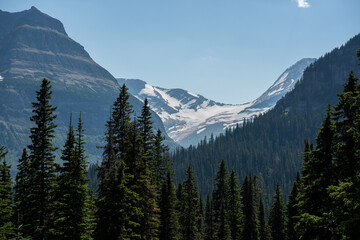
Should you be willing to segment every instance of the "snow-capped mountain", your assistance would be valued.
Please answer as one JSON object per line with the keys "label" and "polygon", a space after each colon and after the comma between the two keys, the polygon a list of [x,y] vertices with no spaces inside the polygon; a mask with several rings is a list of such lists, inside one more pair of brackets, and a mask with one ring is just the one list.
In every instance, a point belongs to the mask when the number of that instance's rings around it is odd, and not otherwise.
{"label": "snow-capped mountain", "polygon": [[295,83],[300,79],[305,68],[316,60],[307,58],[299,61],[285,71],[265,93],[255,100],[251,102],[243,104],[226,104],[213,101],[202,96],[182,89],[168,89],[152,86],[141,80],[135,79],[118,79],[119,84],[125,83],[128,88],[130,93],[141,100],[147,98],[152,109],[159,115],[163,122],[166,130],[169,136],[178,143],[183,146],[193,145],[199,143],[205,136],[210,137],[212,133],[215,136],[224,132],[226,128],[234,127],[237,124],[242,124],[244,119],[251,119],[257,115],[265,112],[274,107],[277,101],[294,87]]}

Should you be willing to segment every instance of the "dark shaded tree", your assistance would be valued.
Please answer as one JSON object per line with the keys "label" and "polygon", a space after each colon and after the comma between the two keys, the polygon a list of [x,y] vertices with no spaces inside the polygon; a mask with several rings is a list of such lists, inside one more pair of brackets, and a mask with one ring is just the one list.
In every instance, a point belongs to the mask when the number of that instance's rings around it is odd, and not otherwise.
{"label": "dark shaded tree", "polygon": [[273,203],[271,207],[270,213],[269,216],[269,224],[271,232],[272,239],[281,240],[285,240],[286,238],[286,217],[285,208],[283,200],[283,197],[279,185],[277,185],[276,192]]}
{"label": "dark shaded tree", "polygon": [[27,147],[30,151],[29,184],[30,188],[26,191],[30,193],[28,199],[28,213],[31,218],[27,219],[30,222],[24,222],[24,224],[29,226],[29,233],[32,238],[39,239],[44,239],[49,227],[49,222],[54,210],[51,196],[54,189],[56,177],[56,165],[54,161],[55,157],[54,152],[56,149],[52,143],[56,126],[54,122],[56,116],[53,112],[57,109],[50,104],[51,96],[52,92],[50,83],[47,79],[43,79],[41,86],[39,91],[36,91],[36,100],[38,101],[32,103],[33,110],[32,111],[33,114],[30,119],[36,126],[31,127],[31,136],[30,134],[31,144]]}
{"label": "dark shaded tree", "polygon": [[173,183],[170,173],[168,173],[166,181],[164,181],[162,188],[160,202],[159,207],[160,205],[160,217],[159,240],[176,240],[180,239],[180,228],[178,220],[178,216],[176,208],[177,202],[175,185]]}

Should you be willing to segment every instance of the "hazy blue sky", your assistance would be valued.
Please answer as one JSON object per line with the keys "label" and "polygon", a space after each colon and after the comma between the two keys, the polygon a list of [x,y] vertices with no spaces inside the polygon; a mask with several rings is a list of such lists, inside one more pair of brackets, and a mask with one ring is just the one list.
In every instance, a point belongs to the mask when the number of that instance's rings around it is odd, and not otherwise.
{"label": "hazy blue sky", "polygon": [[64,25],[69,36],[84,46],[94,60],[112,73],[115,77],[134,78],[142,79],[153,85],[169,88],[183,88],[203,95],[208,98],[225,103],[242,103],[253,100],[268,88],[287,67],[304,57],[318,57],[338,46],[344,44],[347,40],[360,32],[360,0],[202,0],[64,0],[60,1],[38,0],[0,0],[0,9],[11,12],[24,10],[34,6],[43,12],[60,20]]}

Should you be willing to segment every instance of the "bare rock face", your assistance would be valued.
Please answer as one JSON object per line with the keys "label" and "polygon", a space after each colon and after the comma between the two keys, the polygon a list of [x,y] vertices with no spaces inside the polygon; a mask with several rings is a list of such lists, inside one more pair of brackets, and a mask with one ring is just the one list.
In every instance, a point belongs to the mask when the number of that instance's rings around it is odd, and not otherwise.
{"label": "bare rock face", "polygon": [[[29,144],[29,137],[31,123],[29,119],[31,115],[31,102],[35,101],[35,91],[39,89],[42,79],[46,78],[51,81],[53,94],[52,104],[58,107],[57,112],[58,117],[56,121],[58,125],[55,143],[56,147],[60,147],[64,144],[70,113],[71,111],[75,120],[81,111],[86,131],[87,153],[92,161],[101,160],[101,149],[95,148],[102,145],[105,128],[105,123],[109,118],[112,103],[117,98],[119,86],[116,80],[110,73],[95,62],[91,58],[81,45],[70,38],[65,31],[63,24],[58,20],[46,15],[33,6],[30,10],[14,13],[5,12],[0,10],[0,143],[10,149],[14,156],[18,155],[23,147]],[[142,102],[131,95],[130,101],[134,107],[135,112],[139,115],[142,107]],[[153,114],[154,127],[165,131],[160,118],[155,114]]]}

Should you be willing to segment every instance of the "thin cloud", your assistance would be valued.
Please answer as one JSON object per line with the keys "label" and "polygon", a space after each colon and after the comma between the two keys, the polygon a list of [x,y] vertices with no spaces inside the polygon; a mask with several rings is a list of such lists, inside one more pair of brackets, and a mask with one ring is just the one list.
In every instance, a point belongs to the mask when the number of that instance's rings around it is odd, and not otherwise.
{"label": "thin cloud", "polygon": [[306,1],[308,0],[295,0],[296,3],[297,1],[298,7],[302,8],[306,8],[310,7],[310,4]]}

